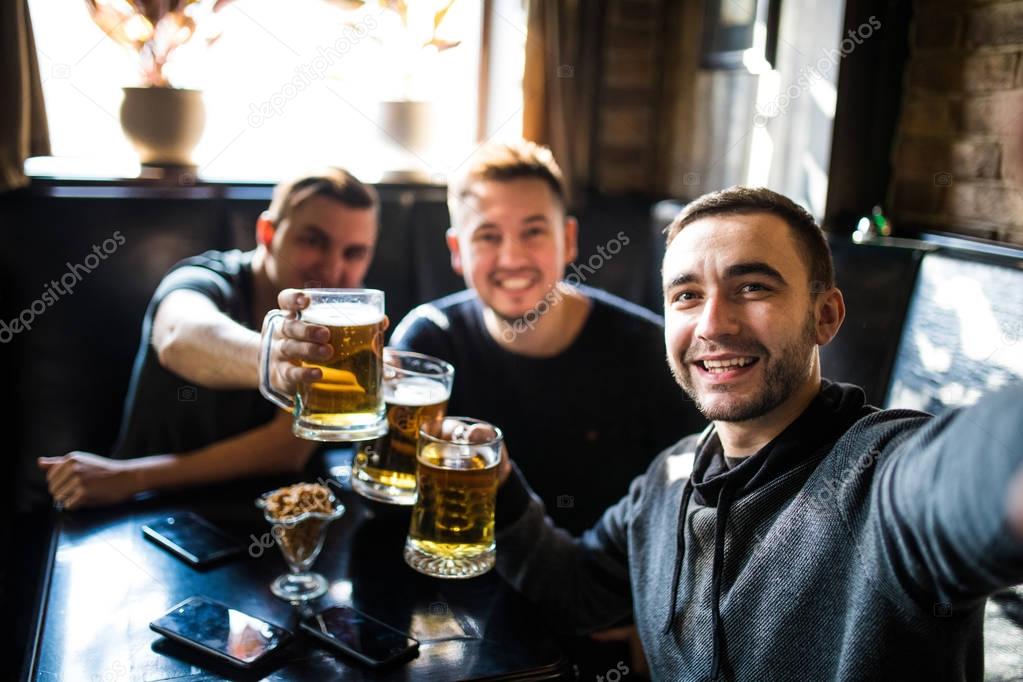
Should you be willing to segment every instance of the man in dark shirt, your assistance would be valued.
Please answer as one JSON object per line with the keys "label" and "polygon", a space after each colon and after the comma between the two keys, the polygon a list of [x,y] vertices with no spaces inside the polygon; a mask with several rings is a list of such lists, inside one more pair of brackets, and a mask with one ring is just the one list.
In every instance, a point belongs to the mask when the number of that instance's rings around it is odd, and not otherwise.
{"label": "man in dark shirt", "polygon": [[[453,269],[465,279],[467,290],[416,308],[396,327],[390,345],[439,357],[455,365],[456,375],[447,413],[481,418],[502,428],[506,442],[555,521],[575,533],[590,527],[619,496],[629,480],[644,471],[654,454],[689,432],[702,428],[705,422],[685,395],[679,392],[664,362],[664,333],[661,316],[583,283],[631,242],[624,230],[566,272],[577,255],[578,222],[566,212],[562,175],[549,150],[529,142],[485,145],[448,189],[452,226],[446,235]],[[602,640],[622,640],[618,646],[594,648],[583,642],[570,643],[585,679],[631,658],[624,641],[633,638],[632,670],[642,666],[642,656],[630,626],[598,634]],[[296,292],[281,292],[280,307],[293,310]],[[298,324],[292,330],[296,346],[308,338]]]}
{"label": "man in dark shirt", "polygon": [[[39,458],[54,499],[68,509],[115,503],[143,491],[212,482],[241,476],[301,469],[317,445],[291,435],[291,415],[276,409],[257,392],[260,325],[282,288],[307,286],[358,287],[369,265],[376,239],[377,201],[375,192],[345,171],[330,168],[322,173],[304,176],[278,186],[270,207],[256,223],[257,247],[251,251],[208,252],[176,264],[159,285],[147,309],[120,432],[112,458],[76,451],[60,457]],[[293,385],[275,371],[273,385],[288,392]]]}
{"label": "man in dark shirt", "polygon": [[804,208],[767,189],[736,187],[699,198],[687,206],[670,226],[663,266],[667,358],[677,381],[713,425],[662,452],[596,526],[575,539],[553,527],[520,471],[503,459],[496,510],[497,569],[561,629],[586,633],[633,614],[655,680],[971,680],[983,677],[983,618],[987,596],[1023,579],[1023,383],[1006,384],[971,407],[934,416],[911,410],[880,410],[867,404],[861,388],[822,380],[819,349],[836,335],[846,315],[824,234]]}
{"label": "man in dark shirt", "polygon": [[528,142],[487,145],[478,152],[463,175],[449,185],[449,204],[452,226],[446,235],[454,270],[465,278],[467,290],[416,308],[396,327],[390,345],[440,357],[455,365],[456,377],[447,412],[481,418],[502,427],[507,444],[558,525],[577,533],[593,525],[606,507],[619,498],[623,484],[645,469],[651,455],[704,423],[701,417],[676,387],[663,361],[663,326],[659,315],[582,282],[631,242],[624,230],[590,257],[586,256],[566,275],[566,270],[577,256],[577,221],[566,213],[562,174],[548,150]]}

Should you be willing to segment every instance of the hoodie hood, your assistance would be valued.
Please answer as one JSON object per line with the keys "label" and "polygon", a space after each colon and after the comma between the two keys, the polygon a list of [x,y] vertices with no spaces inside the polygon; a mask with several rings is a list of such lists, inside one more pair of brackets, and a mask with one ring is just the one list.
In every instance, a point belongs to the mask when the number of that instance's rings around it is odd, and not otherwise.
{"label": "hoodie hood", "polygon": [[877,409],[866,405],[866,398],[862,389],[853,385],[822,380],[821,390],[805,410],[775,438],[740,464],[729,469],[725,463],[720,441],[713,427],[703,440],[696,453],[691,479],[696,500],[703,506],[716,506],[721,489],[727,486],[730,490],[732,499],[738,499],[761,487],[800,464],[820,450],[831,446],[857,420]]}
{"label": "hoodie hood", "polygon": [[728,669],[725,657],[724,629],[720,617],[720,579],[723,561],[725,530],[731,504],[777,478],[823,450],[829,449],[854,422],[877,409],[866,404],[865,394],[858,386],[822,380],[820,391],[804,411],[775,438],[740,464],[730,469],[726,465],[720,441],[712,425],[702,434],[697,447],[692,474],[685,484],[678,515],[676,541],[677,545],[669,615],[664,631],[669,633],[675,620],[679,583],[685,551],[685,523],[690,499],[694,497],[701,506],[716,508],[716,520],[712,580],[713,651],[712,668],[708,679],[715,680]]}

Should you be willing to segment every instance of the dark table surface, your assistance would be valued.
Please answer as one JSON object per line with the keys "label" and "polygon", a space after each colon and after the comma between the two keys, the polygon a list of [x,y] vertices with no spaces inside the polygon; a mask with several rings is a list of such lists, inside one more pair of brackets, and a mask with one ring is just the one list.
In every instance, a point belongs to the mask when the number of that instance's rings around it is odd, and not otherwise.
{"label": "dark table surface", "polygon": [[[301,477],[253,480],[142,500],[103,510],[58,513],[52,538],[52,559],[38,615],[38,627],[30,657],[29,679],[75,681],[258,679],[289,680],[378,680],[557,679],[567,675],[570,668],[557,643],[527,602],[494,572],[470,580],[443,580],[421,575],[405,565],[402,554],[410,510],[368,502],[347,487],[348,458],[339,450]],[[324,550],[313,568],[331,581],[328,593],[310,605],[317,610],[333,604],[348,604],[410,634],[421,642],[419,656],[407,662],[375,671],[318,646],[297,630],[299,611],[269,593],[270,581],[287,570],[279,549],[272,544],[264,549],[257,540],[269,540],[269,526],[252,502],[258,494],[278,486],[324,476],[348,510],[329,529]],[[254,671],[242,671],[166,639],[149,630],[149,623],[178,602],[192,595],[203,595],[288,629],[297,637],[273,659]],[[250,552],[208,569],[197,571],[143,537],[140,529],[144,523],[180,511],[194,511],[248,544]]]}

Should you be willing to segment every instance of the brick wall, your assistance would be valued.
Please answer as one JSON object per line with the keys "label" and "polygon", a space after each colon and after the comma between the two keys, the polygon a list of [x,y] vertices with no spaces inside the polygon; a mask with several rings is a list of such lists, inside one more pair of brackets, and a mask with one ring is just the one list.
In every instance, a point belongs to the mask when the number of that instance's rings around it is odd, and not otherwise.
{"label": "brick wall", "polygon": [[604,20],[604,39],[601,58],[603,68],[600,78],[594,145],[595,185],[600,191],[611,194],[635,192],[656,194],[658,157],[657,139],[663,50],[663,23],[667,8],[662,0],[608,0]]}
{"label": "brick wall", "polygon": [[901,117],[894,150],[890,207],[897,231],[899,226],[929,228],[1023,245],[1023,180],[1008,180],[1007,173],[1023,129],[1023,0],[916,0],[910,39],[911,58],[906,71]]}

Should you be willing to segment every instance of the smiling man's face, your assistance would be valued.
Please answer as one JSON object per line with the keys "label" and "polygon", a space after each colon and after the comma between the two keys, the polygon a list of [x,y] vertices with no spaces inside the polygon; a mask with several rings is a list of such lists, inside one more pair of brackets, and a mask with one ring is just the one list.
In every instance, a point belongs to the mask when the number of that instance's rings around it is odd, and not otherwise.
{"label": "smiling man's face", "polygon": [[662,267],[665,299],[665,338],[669,364],[676,379],[706,418],[713,421],[748,421],[770,413],[814,378],[818,344],[826,343],[834,333],[819,328],[817,304],[811,293],[809,271],[789,224],[772,214],[756,213],[745,215],[724,215],[702,218],[684,227],[668,246]]}
{"label": "smiling man's face", "polygon": [[563,277],[566,265],[576,256],[576,224],[574,219],[566,216],[560,201],[544,181],[533,177],[503,181],[479,181],[472,185],[471,190],[453,210],[455,224],[447,236],[454,270],[463,276],[467,286],[475,290],[482,302],[506,322],[512,323],[534,309]]}
{"label": "smiling man's face", "polygon": [[289,218],[282,221],[268,246],[268,271],[272,281],[278,289],[289,288],[359,288],[370,264],[377,235],[377,221],[376,210],[372,208],[353,208],[327,196],[313,196],[294,208]]}

